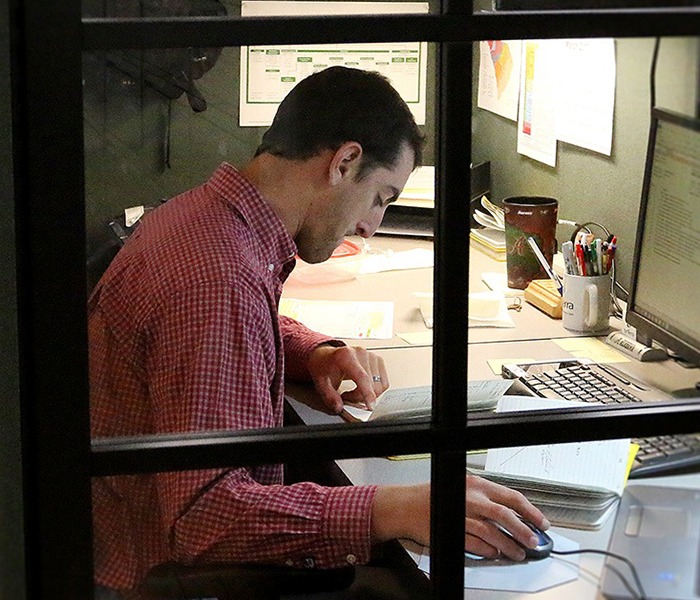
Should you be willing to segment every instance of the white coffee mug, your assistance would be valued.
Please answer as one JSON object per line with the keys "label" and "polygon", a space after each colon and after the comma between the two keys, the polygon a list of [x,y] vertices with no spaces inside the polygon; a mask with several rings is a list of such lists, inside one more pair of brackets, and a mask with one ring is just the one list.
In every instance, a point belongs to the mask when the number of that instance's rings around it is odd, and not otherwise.
{"label": "white coffee mug", "polygon": [[589,276],[580,276],[565,274],[563,288],[562,311],[562,323],[565,328],[572,331],[596,333],[605,331],[609,326],[611,282],[611,275]]}

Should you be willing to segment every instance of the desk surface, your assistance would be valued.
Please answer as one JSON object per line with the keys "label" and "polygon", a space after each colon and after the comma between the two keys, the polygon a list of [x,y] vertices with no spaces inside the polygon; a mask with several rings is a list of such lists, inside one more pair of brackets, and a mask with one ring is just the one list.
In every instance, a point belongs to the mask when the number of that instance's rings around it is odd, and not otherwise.
{"label": "desk surface", "polygon": [[[415,292],[433,292],[433,268],[420,268],[359,275],[351,280],[329,283],[316,282],[312,285],[301,282],[293,274],[285,285],[283,297],[310,300],[390,301],[394,303],[394,337],[390,340],[362,340],[362,345],[373,348],[411,345],[395,334],[428,331],[421,317]],[[515,328],[470,327],[468,332],[470,343],[571,337],[572,333],[562,329],[561,320],[553,319],[533,306],[524,302],[521,311],[507,311],[514,322]],[[489,287],[480,279],[483,272],[505,273],[505,263],[496,261],[477,250],[471,250],[470,255],[470,292],[488,291]],[[408,238],[394,238],[381,236],[371,239],[371,248],[381,251],[401,251],[416,248],[433,249],[433,241]],[[355,345],[360,340],[345,340]]]}
{"label": "desk surface", "polygon": [[[557,320],[553,319],[525,302],[520,312],[508,311],[514,322],[515,328],[470,328],[468,332],[470,346],[468,362],[470,380],[499,378],[488,362],[496,364],[506,359],[548,359],[572,356],[551,340],[573,337]],[[313,286],[295,284],[293,279],[285,287],[285,296],[306,299],[394,301],[394,333],[426,331],[413,292],[432,292],[433,269],[425,268],[357,276],[354,280]],[[362,344],[375,350],[384,358],[393,387],[401,387],[430,384],[432,371],[432,347],[411,345],[394,335],[393,340],[363,340]],[[393,460],[382,458],[368,458],[337,461],[344,475],[351,484],[409,484],[430,480],[430,463],[429,459]],[[535,594],[465,589],[465,599],[474,600],[521,600],[527,598],[542,600],[558,600],[565,598],[588,600],[603,600],[597,588],[605,558],[598,555],[582,554],[580,558],[579,576],[576,581]],[[698,378],[697,370],[683,369],[669,360],[661,363],[646,363],[631,360],[615,364],[621,370],[663,390],[669,391],[679,387],[691,387]],[[307,425],[343,422],[340,417],[327,415],[313,409],[315,397],[309,387],[290,385],[287,390],[289,404]],[[493,260],[477,251],[472,251],[470,258],[470,292],[488,290],[480,278],[483,272],[505,272],[505,264]],[[606,522],[601,530],[595,532],[557,528],[560,533],[579,543],[582,548],[606,549],[613,525],[613,518]],[[372,248],[397,251],[415,248],[432,248],[432,241],[395,238],[374,238]],[[643,480],[638,483],[700,488],[700,474]],[[359,340],[346,340],[358,344]]]}
{"label": "desk surface", "polygon": [[[409,484],[430,480],[430,463],[429,459],[391,460],[382,457],[337,461],[341,469],[351,484]],[[579,576],[577,580],[536,594],[465,589],[465,600],[509,600],[530,598],[538,600],[560,600],[564,598],[587,600],[604,600],[597,589],[604,561],[601,555],[582,554],[580,558]],[[538,359],[568,356],[566,352],[550,340],[503,343],[483,343],[469,347],[469,378],[478,379],[498,378],[486,361],[503,359],[528,357]],[[384,359],[394,387],[423,385],[431,380],[432,347],[396,347],[376,350]],[[650,364],[631,360],[624,363],[617,363],[616,367],[649,383],[660,383],[672,381],[683,386],[686,379],[688,385],[697,379],[697,371],[685,370],[669,361]],[[307,387],[289,386],[288,400],[301,419],[309,425],[342,422],[340,417],[323,414],[309,407],[306,403],[314,405],[314,396]],[[615,519],[610,518],[598,532],[559,528],[554,530],[580,544],[581,548],[606,549]],[[641,480],[628,485],[651,484],[681,487],[700,488],[700,474]],[[408,547],[415,559],[420,549]],[[557,557],[552,560],[565,560],[567,557]]]}

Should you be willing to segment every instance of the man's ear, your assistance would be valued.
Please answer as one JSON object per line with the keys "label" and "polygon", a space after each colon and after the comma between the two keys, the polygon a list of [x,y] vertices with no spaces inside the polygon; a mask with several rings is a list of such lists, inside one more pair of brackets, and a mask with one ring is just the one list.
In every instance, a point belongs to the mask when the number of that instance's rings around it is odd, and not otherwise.
{"label": "man's ear", "polygon": [[336,185],[348,177],[353,178],[359,169],[362,157],[362,146],[357,142],[351,141],[345,143],[340,146],[331,159],[329,166],[329,180],[331,185]]}

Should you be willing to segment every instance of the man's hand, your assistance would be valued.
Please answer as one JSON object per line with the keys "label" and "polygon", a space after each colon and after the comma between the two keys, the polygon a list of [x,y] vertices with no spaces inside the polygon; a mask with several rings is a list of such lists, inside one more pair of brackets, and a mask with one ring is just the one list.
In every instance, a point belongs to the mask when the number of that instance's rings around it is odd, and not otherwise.
{"label": "man's hand", "polygon": [[526,557],[524,550],[501,531],[495,524],[496,522],[512,534],[519,542],[530,548],[534,548],[538,542],[532,531],[522,522],[520,517],[543,530],[550,528],[549,520],[519,492],[479,477],[469,475],[466,482],[465,550],[477,555],[495,559],[501,554],[513,560],[522,560]]}
{"label": "man's hand", "polygon": [[[372,410],[378,395],[385,391],[389,386],[388,378],[383,359],[361,347],[321,345],[314,349],[309,358],[308,369],[315,387],[320,395],[327,410],[333,415],[342,412],[344,402],[363,405]],[[354,382],[356,387],[352,390],[341,393],[337,390],[345,379]]]}
{"label": "man's hand", "polygon": [[[495,523],[499,524],[523,544],[529,547],[535,547],[538,541],[528,527],[522,523],[520,516],[544,531],[550,524],[541,512],[520,493],[479,477],[469,475],[466,479],[465,534],[465,551],[492,559],[502,555],[514,560],[523,560],[526,556],[524,550],[499,530]],[[428,483],[414,486],[380,486],[375,497],[372,512],[372,537],[375,542],[396,538],[410,539],[425,546],[430,546],[430,487]]]}

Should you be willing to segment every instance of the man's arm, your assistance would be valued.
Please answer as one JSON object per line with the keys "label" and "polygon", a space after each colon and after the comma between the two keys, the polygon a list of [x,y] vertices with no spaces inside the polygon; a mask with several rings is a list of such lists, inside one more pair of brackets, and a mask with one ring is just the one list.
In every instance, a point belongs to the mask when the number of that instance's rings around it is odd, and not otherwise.
{"label": "man's arm", "polygon": [[[524,550],[499,530],[495,523],[499,524],[509,531],[524,545],[534,548],[539,542],[528,527],[522,523],[520,516],[543,530],[549,528],[549,523],[542,513],[518,492],[476,476],[466,476],[465,550],[481,556],[494,558],[502,554],[514,560],[523,560],[526,556]],[[410,539],[425,546],[430,546],[430,484],[412,486],[383,486],[378,489],[373,503],[371,533],[373,542],[383,541],[396,538]]]}
{"label": "man's arm", "polygon": [[[336,567],[347,563],[347,556],[360,563],[369,559],[371,506],[376,487],[325,488],[309,482],[283,486],[280,465],[263,465],[259,467],[160,474],[155,476],[157,500],[173,559],[189,563],[196,560],[280,563],[301,566]],[[282,395],[278,356],[268,342],[275,339],[265,303],[251,289],[206,283],[168,299],[149,323],[149,374],[154,426],[158,432],[238,430],[281,425]]]}
{"label": "man's arm", "polygon": [[[389,387],[388,375],[382,357],[362,347],[348,346],[342,342],[312,331],[300,323],[287,317],[280,317],[280,323],[283,334],[286,361],[285,374],[291,379],[306,381],[312,381],[329,413],[338,414],[342,411],[344,402],[363,404],[368,408],[373,408],[376,398]],[[355,388],[341,394],[338,390],[343,381],[354,382]]]}

